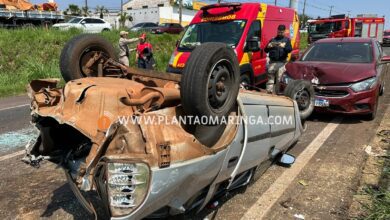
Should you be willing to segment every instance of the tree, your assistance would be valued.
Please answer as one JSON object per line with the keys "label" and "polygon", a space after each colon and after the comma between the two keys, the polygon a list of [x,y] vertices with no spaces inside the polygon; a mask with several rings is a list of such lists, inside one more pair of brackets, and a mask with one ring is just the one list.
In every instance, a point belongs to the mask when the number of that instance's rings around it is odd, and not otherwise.
{"label": "tree", "polygon": [[299,16],[299,20],[301,24],[301,28],[304,28],[305,27],[308,20],[313,19],[313,18],[307,15],[300,14]]}
{"label": "tree", "polygon": [[70,4],[66,10],[64,12],[65,15],[67,15],[80,16],[81,12],[81,11],[78,5]]}
{"label": "tree", "polygon": [[132,17],[126,14],[128,13],[124,12],[122,13],[120,13],[118,14],[119,18],[120,27],[125,27],[126,21],[128,20],[132,20]]}
{"label": "tree", "polygon": [[89,16],[89,9],[86,5],[84,8],[83,6],[81,10],[83,15],[84,16],[86,17]]}
{"label": "tree", "polygon": [[108,9],[103,6],[98,6],[100,5],[96,6],[96,13],[97,13],[99,14],[101,19],[103,19],[104,15],[105,14],[109,13]]}

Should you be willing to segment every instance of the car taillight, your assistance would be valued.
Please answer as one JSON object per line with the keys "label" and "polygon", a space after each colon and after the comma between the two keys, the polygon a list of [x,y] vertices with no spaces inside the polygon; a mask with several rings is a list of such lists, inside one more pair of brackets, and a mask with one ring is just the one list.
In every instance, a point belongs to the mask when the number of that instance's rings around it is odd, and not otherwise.
{"label": "car taillight", "polygon": [[142,163],[108,163],[107,170],[107,185],[110,208],[113,216],[119,216],[129,214],[142,203],[145,198],[147,194],[149,183],[149,178],[150,172],[149,168],[146,164]]}

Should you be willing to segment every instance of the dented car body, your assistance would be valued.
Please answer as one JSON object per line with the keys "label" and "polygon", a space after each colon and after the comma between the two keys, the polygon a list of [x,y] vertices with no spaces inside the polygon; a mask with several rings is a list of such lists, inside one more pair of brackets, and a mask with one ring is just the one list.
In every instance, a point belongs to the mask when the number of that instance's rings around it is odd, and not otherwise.
{"label": "dented car body", "polygon": [[[216,117],[220,119],[229,119],[226,124],[221,121],[212,123],[190,121],[193,117],[184,110],[181,89],[184,81],[172,74],[162,75],[158,72],[137,70],[125,66],[126,72],[121,78],[103,77],[90,77],[71,80],[62,88],[57,88],[57,80],[37,80],[30,83],[29,90],[33,122],[40,131],[40,135],[36,142],[28,147],[24,161],[38,167],[41,160],[48,160],[60,165],[64,170],[73,191],[80,202],[90,213],[96,215],[95,209],[82,192],[89,191],[97,192],[111,219],[140,219],[146,217],[159,217],[185,213],[192,210],[200,211],[217,195],[247,184],[262,173],[273,161],[285,153],[298,139],[303,131],[297,103],[289,98],[241,89],[237,98],[226,117]],[[225,67],[219,67],[217,71],[222,71]],[[284,124],[277,121],[284,120]]]}

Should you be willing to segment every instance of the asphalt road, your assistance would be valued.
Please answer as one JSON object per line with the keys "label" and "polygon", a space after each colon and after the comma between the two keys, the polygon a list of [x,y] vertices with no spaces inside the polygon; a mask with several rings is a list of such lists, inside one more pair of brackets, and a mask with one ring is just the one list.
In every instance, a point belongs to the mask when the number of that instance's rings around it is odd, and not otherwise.
{"label": "asphalt road", "polygon": [[[390,105],[390,89],[385,94],[381,99],[377,118],[373,121],[368,121],[361,117],[348,117],[336,115],[320,115],[316,114],[307,122],[308,128],[299,141],[290,152],[298,158],[297,162],[307,160],[307,164],[295,165],[290,169],[275,165],[271,166],[261,178],[247,187],[236,191],[216,200],[217,208],[209,208],[195,216],[186,216],[192,219],[236,219],[249,216],[248,213],[261,209],[266,210],[262,216],[266,219],[293,219],[295,215],[303,215],[307,219],[344,219],[359,177],[361,165],[364,160],[364,145],[369,143],[376,131]],[[36,132],[29,122],[28,97],[20,96],[0,100],[0,172],[2,176],[0,180],[0,219],[89,219],[88,215],[80,206],[71,192],[60,169],[49,163],[44,163],[40,169],[34,169],[20,162],[21,156],[14,156],[9,154],[20,151],[30,139],[36,136]],[[331,128],[332,130],[326,138],[319,137]],[[275,186],[279,182],[285,182],[285,186]],[[384,48],[386,53],[390,55],[390,48]],[[390,84],[388,71],[386,85]],[[316,148],[309,157],[311,148]],[[293,169],[296,166],[302,169]],[[259,201],[268,201],[260,204]],[[270,205],[263,207],[264,203]]]}

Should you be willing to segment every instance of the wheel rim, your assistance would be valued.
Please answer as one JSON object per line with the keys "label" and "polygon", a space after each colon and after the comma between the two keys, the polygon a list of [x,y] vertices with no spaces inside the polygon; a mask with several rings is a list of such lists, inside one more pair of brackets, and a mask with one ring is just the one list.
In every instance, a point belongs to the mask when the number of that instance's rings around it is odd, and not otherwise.
{"label": "wheel rim", "polygon": [[295,98],[295,99],[297,102],[299,110],[305,110],[309,107],[310,103],[310,94],[306,89],[302,89],[296,93]]}
{"label": "wheel rim", "polygon": [[230,62],[226,60],[219,60],[213,67],[209,75],[208,84],[208,102],[210,106],[213,110],[217,110],[223,108],[226,103],[229,99],[229,98],[234,81],[234,75],[232,66]]}
{"label": "wheel rim", "polygon": [[[101,52],[107,54],[107,51],[104,49],[98,46],[91,46],[84,49],[79,58],[79,65],[81,72],[84,77],[94,77],[98,76],[98,67],[97,62],[91,67],[89,69],[85,67],[85,66],[90,59],[93,58],[96,53],[97,52]],[[91,71],[88,70],[93,70]]]}

